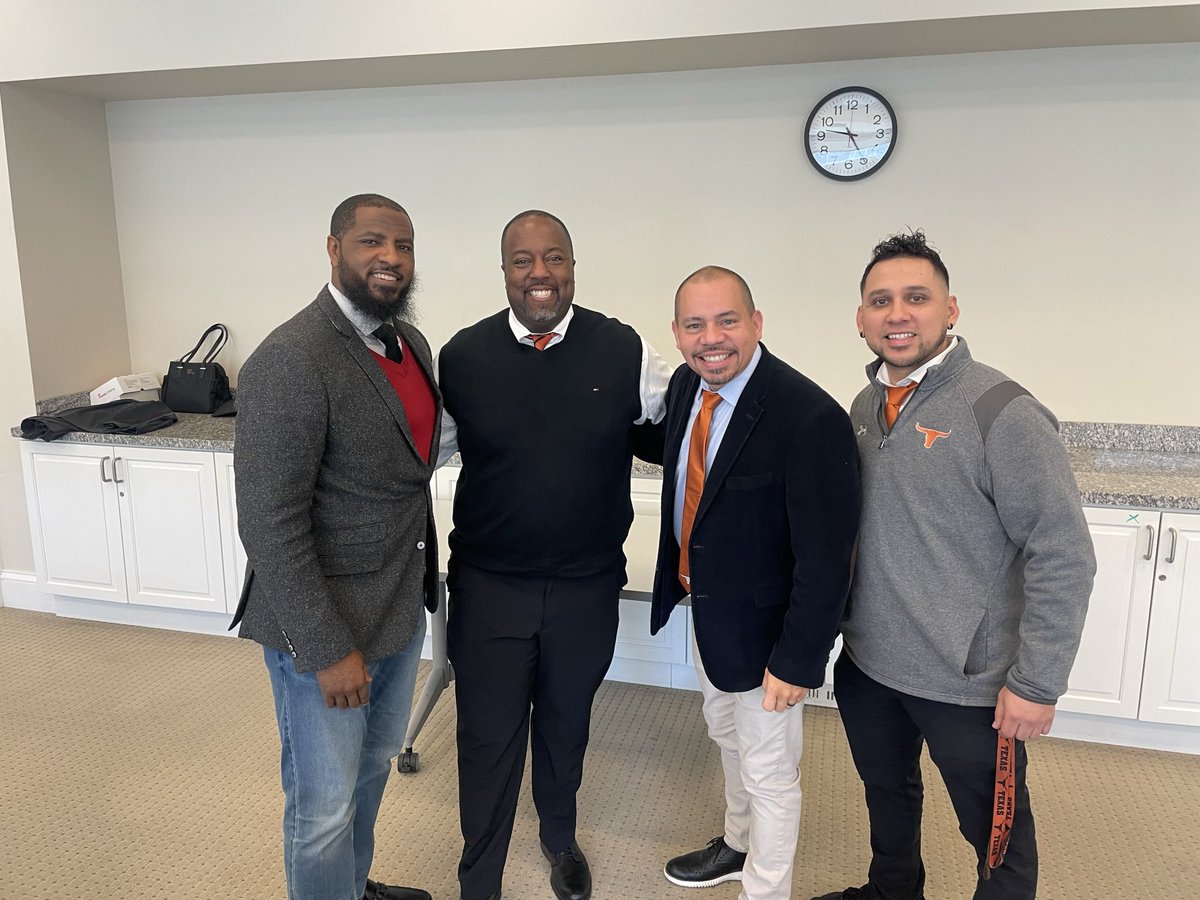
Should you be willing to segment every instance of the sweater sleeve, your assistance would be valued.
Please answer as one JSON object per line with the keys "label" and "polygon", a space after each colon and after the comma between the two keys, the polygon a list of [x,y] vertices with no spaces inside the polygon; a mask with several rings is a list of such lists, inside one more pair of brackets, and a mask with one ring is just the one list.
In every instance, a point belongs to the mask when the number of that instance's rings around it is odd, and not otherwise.
{"label": "sweater sleeve", "polygon": [[1018,653],[1005,679],[1008,689],[1021,698],[1043,704],[1055,703],[1067,688],[1067,681],[1078,648],[1096,567],[1094,552],[1067,452],[1050,411],[1029,396],[1012,400],[995,422],[987,437],[985,463],[998,515],[1006,532],[1024,556],[1024,607],[1020,615]]}

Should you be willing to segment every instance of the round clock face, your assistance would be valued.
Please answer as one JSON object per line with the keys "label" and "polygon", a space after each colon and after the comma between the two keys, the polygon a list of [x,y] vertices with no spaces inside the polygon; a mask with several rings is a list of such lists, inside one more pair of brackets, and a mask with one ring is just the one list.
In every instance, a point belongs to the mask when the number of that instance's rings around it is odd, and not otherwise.
{"label": "round clock face", "polygon": [[864,178],[876,171],[888,160],[896,144],[897,124],[892,108],[881,95],[864,87],[848,87],[834,91],[818,102],[810,114],[805,129],[805,147],[807,156],[817,170],[827,177],[840,181],[852,181]]}

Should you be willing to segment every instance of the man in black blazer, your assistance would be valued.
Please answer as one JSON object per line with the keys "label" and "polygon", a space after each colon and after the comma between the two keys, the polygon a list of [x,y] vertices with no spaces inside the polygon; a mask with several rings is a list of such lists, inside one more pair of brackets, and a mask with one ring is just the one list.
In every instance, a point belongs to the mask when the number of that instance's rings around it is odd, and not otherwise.
{"label": "man in black blazer", "polygon": [[290,900],[430,900],[425,890],[385,886],[368,879],[374,844],[374,824],[393,757],[401,750],[425,628],[424,608],[435,609],[438,571],[429,484],[438,445],[441,404],[427,341],[404,317],[413,281],[413,228],[407,213],[391,199],[371,194],[349,197],[335,210],[327,243],[332,279],[311,304],[273,331],[251,355],[240,372],[235,467],[240,534],[249,562],[240,608],[241,636],[261,643],[272,686],[282,747],[281,766],[284,793],[284,860]]}
{"label": "man in black blazer", "polygon": [[820,687],[848,590],[859,509],[858,457],[847,413],[817,385],[769,353],[761,343],[762,317],[743,278],[729,270],[709,265],[687,277],[676,293],[673,332],[686,364],[676,371],[668,387],[662,525],[650,631],[661,629],[677,603],[690,593],[695,640],[693,650],[709,733],[720,749],[725,777],[725,831],[705,848],[671,859],[664,868],[667,879],[686,888],[742,880],[741,900],[788,900],[802,800],[798,770],[802,747],[802,702],[810,688]]}

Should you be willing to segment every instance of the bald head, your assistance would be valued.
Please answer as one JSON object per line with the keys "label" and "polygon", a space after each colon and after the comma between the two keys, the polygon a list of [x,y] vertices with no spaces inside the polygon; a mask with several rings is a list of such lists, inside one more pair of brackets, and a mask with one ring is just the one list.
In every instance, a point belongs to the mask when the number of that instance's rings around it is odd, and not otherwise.
{"label": "bald head", "polygon": [[708,265],[697,270],[685,278],[676,290],[674,305],[674,314],[677,322],[679,318],[679,303],[681,294],[688,285],[699,284],[705,284],[727,280],[736,285],[738,291],[745,302],[745,311],[748,316],[754,313],[755,307],[751,291],[744,279],[737,273],[731,270],[720,266]]}

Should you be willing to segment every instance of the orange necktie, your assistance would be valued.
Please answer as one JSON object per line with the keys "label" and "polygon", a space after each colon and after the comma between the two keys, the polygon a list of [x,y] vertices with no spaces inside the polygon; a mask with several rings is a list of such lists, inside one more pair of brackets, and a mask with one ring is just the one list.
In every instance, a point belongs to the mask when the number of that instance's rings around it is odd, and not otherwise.
{"label": "orange necktie", "polygon": [[533,345],[538,351],[543,351],[551,341],[557,334],[556,331],[542,334],[530,334],[526,336],[533,341]]}
{"label": "orange necktie", "polygon": [[890,430],[898,417],[902,405],[906,397],[917,388],[919,382],[913,382],[903,387],[887,386],[887,399],[884,410],[886,427]]}
{"label": "orange necktie", "polygon": [[679,577],[684,589],[690,591],[688,553],[687,549],[694,520],[703,491],[708,441],[713,410],[721,401],[720,395],[713,391],[701,390],[702,404],[692,428],[687,465],[684,500],[681,523]]}

